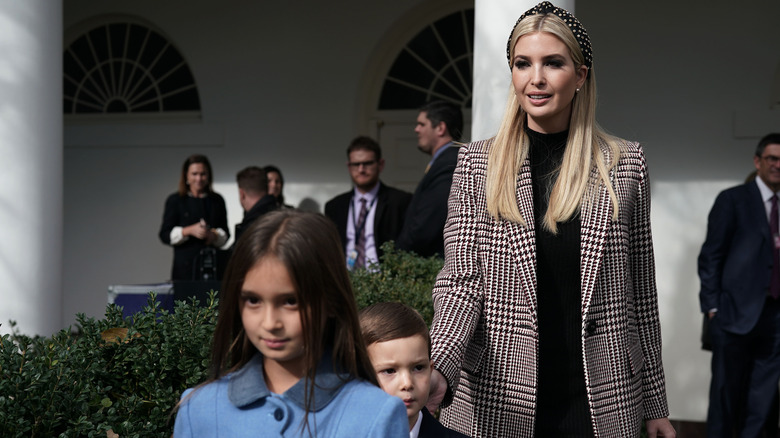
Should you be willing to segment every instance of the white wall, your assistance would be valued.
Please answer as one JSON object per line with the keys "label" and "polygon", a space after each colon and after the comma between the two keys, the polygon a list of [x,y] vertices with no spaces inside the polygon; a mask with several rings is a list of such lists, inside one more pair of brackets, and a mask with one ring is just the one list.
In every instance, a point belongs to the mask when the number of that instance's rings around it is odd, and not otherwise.
{"label": "white wall", "polygon": [[[230,224],[241,221],[232,178],[244,165],[277,163],[283,170],[288,184],[287,197],[295,205],[308,195],[320,203],[350,186],[343,164],[343,148],[360,130],[355,108],[365,67],[381,37],[399,19],[424,1],[402,0],[383,2],[340,1],[339,6],[321,2],[158,1],[118,0],[111,2],[65,0],[65,29],[87,18],[107,12],[140,15],[165,31],[189,62],[202,95],[204,142],[200,147],[162,146],[152,139],[138,140],[125,130],[118,138],[103,138],[114,147],[86,146],[70,125],[66,135],[65,166],[65,304],[62,311],[67,324],[76,312],[101,315],[108,284],[154,282],[168,278],[172,253],[156,239],[165,196],[175,189],[178,169],[187,154],[206,153],[214,165],[217,188],[231,205]],[[677,2],[673,0],[631,3],[614,0],[577,1],[577,15],[588,30],[594,47],[594,64],[600,92],[599,121],[612,133],[644,143],[652,177],[654,233],[669,401],[674,419],[704,420],[709,376],[709,354],[698,350],[700,315],[697,302],[698,284],[695,261],[703,239],[707,213],[717,191],[741,180],[752,169],[751,152],[759,137],[771,130],[780,131],[780,117],[769,111],[769,98],[780,57],[780,36],[773,21],[780,15],[780,1],[766,0]],[[187,126],[172,127],[187,139]],[[144,127],[153,133],[159,126]]]}
{"label": "white wall", "polygon": [[416,2],[405,0],[376,4],[357,1],[340,2],[340,8],[323,2],[294,2],[130,1],[98,2],[87,0],[67,0],[64,13],[65,32],[103,14],[139,16],[163,31],[188,61],[199,88],[203,116],[201,125],[178,123],[162,127],[158,122],[112,123],[108,128],[69,122],[65,134],[65,302],[61,311],[66,324],[74,321],[74,314],[103,315],[108,284],[160,282],[168,278],[173,254],[157,237],[165,197],[175,190],[182,161],[192,153],[206,153],[214,168],[215,186],[229,204],[228,219],[231,227],[243,219],[234,183],[235,173],[247,165],[277,164],[285,174],[287,200],[296,206],[306,197],[314,198],[321,209],[328,198],[349,188],[349,178],[344,166],[346,144],[359,133],[354,116],[357,89],[367,60],[384,31]]}
{"label": "white wall", "polygon": [[780,37],[774,23],[780,14],[780,2],[769,0],[675,2],[665,0],[651,2],[577,1],[578,16],[588,29],[594,49],[594,62],[599,88],[599,120],[607,129],[620,136],[641,142],[645,148],[652,182],[654,239],[669,402],[672,418],[704,421],[710,375],[710,354],[700,350],[701,314],[699,310],[696,259],[705,235],[707,215],[718,191],[742,181],[753,168],[752,155],[759,138],[767,133],[780,131],[780,112],[769,112],[773,77],[780,58]]}

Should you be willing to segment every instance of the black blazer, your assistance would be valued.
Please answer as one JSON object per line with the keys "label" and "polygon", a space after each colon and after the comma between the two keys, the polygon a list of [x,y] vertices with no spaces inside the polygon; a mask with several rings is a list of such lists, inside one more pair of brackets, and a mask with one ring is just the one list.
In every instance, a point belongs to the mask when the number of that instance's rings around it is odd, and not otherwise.
{"label": "black blazer", "polygon": [[721,327],[732,334],[747,334],[755,325],[763,309],[770,281],[773,257],[773,245],[765,208],[756,182],[752,181],[726,190],[719,194],[709,214],[707,235],[698,259],[698,270],[701,283],[700,298],[701,310],[705,313],[717,307],[717,318]]}
{"label": "black blazer", "polygon": [[[203,218],[211,228],[219,228],[225,231],[228,237],[230,236],[227,220],[226,206],[223,198],[215,192],[211,192],[204,198],[196,198],[189,196],[181,196],[177,193],[173,193],[166,199],[163,219],[159,233],[160,240],[166,245],[170,245],[170,233],[175,226],[185,227],[198,222]],[[201,249],[208,247],[204,241],[193,237],[182,243],[173,247],[174,251],[174,259],[171,274],[171,280],[196,280],[197,259]],[[218,278],[221,278],[221,267],[218,271]]]}
{"label": "black blazer", "polygon": [[448,208],[447,204],[454,170],[456,166],[459,149],[458,145],[453,143],[436,159],[417,187],[408,210],[403,229],[398,237],[396,246],[401,249],[415,252],[419,255],[425,257],[436,255],[444,257],[444,250],[443,231],[447,216]]}
{"label": "black blazer", "polygon": [[422,412],[423,416],[419,433],[418,438],[468,438],[467,435],[452,430],[447,428],[437,421],[424,406],[421,412]]}
{"label": "black blazer", "polygon": [[251,224],[265,214],[271,211],[275,210],[279,207],[274,196],[267,194],[259,200],[251,207],[249,211],[245,211],[243,219],[241,223],[235,225],[235,238],[233,246],[237,243],[240,237],[246,229],[248,229]]}
{"label": "black blazer", "polygon": [[[410,193],[387,186],[380,181],[380,186],[377,196],[374,229],[374,236],[378,257],[382,257],[381,245],[388,240],[396,240],[402,228],[407,210],[412,197]],[[347,238],[347,226],[349,207],[354,191],[350,191],[339,195],[327,202],[325,206],[325,215],[331,219],[336,225],[342,242],[342,249],[346,252]]]}

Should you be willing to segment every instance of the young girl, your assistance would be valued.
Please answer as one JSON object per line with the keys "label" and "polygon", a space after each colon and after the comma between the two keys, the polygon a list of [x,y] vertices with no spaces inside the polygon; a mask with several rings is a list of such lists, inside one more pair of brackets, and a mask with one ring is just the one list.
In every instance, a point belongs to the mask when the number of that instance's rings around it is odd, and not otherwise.
{"label": "young girl", "polygon": [[209,380],[198,388],[185,390],[176,418],[174,437],[232,437],[278,436],[347,437],[409,437],[404,406],[400,399],[388,395],[379,388],[361,336],[356,307],[337,230],[328,219],[316,214],[287,210],[269,213],[249,227],[237,244],[227,269],[220,298],[220,310],[212,347],[211,374]]}

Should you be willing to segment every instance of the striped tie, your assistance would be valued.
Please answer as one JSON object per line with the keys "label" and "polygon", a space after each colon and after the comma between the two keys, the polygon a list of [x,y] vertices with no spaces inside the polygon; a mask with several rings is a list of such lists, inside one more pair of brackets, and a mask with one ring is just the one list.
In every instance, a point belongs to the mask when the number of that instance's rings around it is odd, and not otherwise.
{"label": "striped tie", "polygon": [[365,223],[368,212],[366,205],[366,198],[360,198],[361,207],[355,231],[357,234],[355,237],[355,247],[356,255],[354,268],[361,268],[365,267]]}

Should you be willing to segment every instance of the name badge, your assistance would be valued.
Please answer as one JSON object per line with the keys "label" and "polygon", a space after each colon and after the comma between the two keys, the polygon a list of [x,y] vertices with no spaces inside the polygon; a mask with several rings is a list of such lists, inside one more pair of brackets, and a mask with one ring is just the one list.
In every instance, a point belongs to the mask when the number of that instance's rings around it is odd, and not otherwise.
{"label": "name badge", "polygon": [[[348,270],[353,270],[355,263],[357,255],[357,251],[353,250],[352,250],[348,252],[347,257],[347,264]],[[776,238],[776,242],[778,241]]]}

